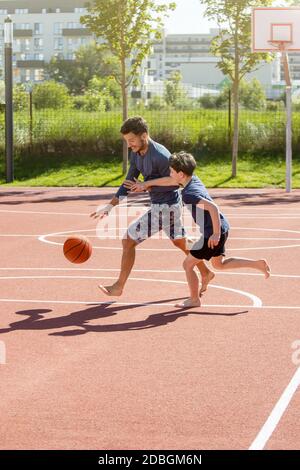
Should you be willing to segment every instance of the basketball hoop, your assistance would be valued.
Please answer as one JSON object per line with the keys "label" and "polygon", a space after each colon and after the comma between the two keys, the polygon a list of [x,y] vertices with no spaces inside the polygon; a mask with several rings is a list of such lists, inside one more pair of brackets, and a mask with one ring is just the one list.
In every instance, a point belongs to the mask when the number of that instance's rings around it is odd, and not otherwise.
{"label": "basketball hoop", "polygon": [[268,40],[267,42],[271,45],[275,47],[280,51],[284,51],[288,50],[293,43],[292,41],[274,40]]}

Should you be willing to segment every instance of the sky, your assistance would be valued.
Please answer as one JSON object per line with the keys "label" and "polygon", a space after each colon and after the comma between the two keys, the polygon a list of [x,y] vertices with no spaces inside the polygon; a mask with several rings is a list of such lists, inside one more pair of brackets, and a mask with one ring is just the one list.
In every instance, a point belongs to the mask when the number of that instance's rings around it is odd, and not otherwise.
{"label": "sky", "polygon": [[204,12],[205,8],[200,2],[200,0],[172,0],[178,5],[175,11],[169,13],[170,17],[165,20],[165,26],[168,34],[182,34],[187,33],[194,34],[205,33],[209,32],[210,28],[216,27],[216,23],[209,23],[207,19],[203,17]]}

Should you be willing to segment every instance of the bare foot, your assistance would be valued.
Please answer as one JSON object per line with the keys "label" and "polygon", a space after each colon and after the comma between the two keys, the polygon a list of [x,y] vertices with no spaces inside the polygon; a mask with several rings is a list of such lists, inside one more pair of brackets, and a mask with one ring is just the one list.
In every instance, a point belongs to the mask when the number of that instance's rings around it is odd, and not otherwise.
{"label": "bare foot", "polygon": [[200,291],[200,297],[201,297],[203,293],[207,290],[208,284],[214,279],[215,275],[211,270],[208,275],[204,277],[202,277],[202,283]]}
{"label": "bare foot", "polygon": [[269,278],[271,274],[270,267],[265,259],[261,259],[263,260],[258,260],[257,264],[257,268],[264,274],[266,279],[268,279]]}
{"label": "bare foot", "polygon": [[179,308],[190,308],[197,307],[201,306],[201,302],[199,298],[197,299],[192,299],[190,298],[180,304],[176,304],[175,306]]}
{"label": "bare foot", "polygon": [[98,285],[99,289],[105,294],[108,296],[115,296],[117,297],[122,295],[123,290],[116,284],[109,286]]}

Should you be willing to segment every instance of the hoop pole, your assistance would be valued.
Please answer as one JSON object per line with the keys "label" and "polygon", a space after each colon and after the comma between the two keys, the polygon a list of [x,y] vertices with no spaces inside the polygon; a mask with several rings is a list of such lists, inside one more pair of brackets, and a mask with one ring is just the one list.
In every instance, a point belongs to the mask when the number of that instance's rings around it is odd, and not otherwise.
{"label": "hoop pole", "polygon": [[281,54],[286,84],[286,192],[289,193],[292,191],[292,85],[289,66],[288,55],[286,51],[282,48]]}

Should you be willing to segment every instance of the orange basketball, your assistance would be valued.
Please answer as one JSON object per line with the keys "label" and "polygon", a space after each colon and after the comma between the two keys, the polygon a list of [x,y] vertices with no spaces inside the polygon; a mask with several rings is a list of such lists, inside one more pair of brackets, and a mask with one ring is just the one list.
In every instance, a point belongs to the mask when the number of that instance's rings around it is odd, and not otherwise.
{"label": "orange basketball", "polygon": [[64,255],[71,263],[80,264],[86,262],[90,257],[92,253],[92,246],[90,242],[86,237],[82,236],[75,235],[68,238],[65,242],[63,248]]}

